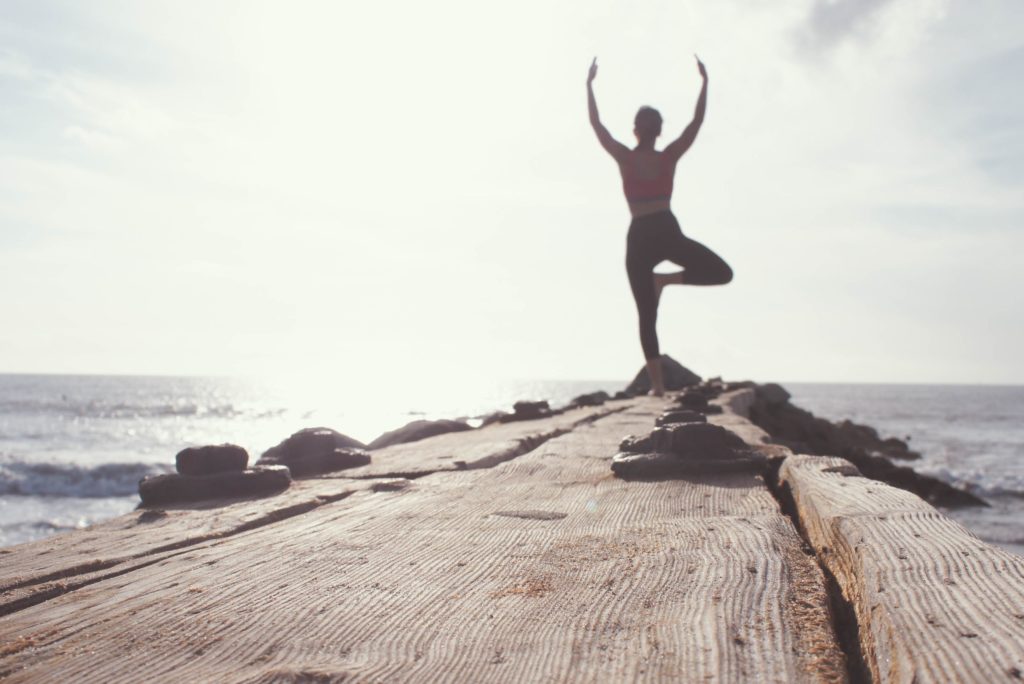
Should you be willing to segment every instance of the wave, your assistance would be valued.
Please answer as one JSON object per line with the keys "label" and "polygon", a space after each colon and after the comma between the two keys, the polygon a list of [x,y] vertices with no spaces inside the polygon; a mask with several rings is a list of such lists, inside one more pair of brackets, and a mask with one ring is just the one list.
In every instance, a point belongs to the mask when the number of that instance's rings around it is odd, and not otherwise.
{"label": "wave", "polygon": [[[208,404],[187,402],[143,404],[121,403],[59,401],[18,400],[0,402],[0,413],[61,415],[77,418],[121,419],[176,417],[189,417],[236,418],[250,413],[230,403],[220,404]],[[268,409],[257,413],[257,417],[276,415],[285,409]]]}
{"label": "wave", "polygon": [[128,496],[137,494],[139,480],[149,475],[160,474],[172,471],[169,466],[140,463],[110,463],[87,467],[64,463],[44,462],[30,463],[14,459],[0,461],[0,495],[17,495],[90,498]]}
{"label": "wave", "polygon": [[1014,485],[1006,486],[999,484],[985,486],[981,485],[969,485],[968,488],[971,492],[984,498],[988,498],[1011,497],[1017,499],[1024,499],[1024,483],[1019,483]]}
{"label": "wave", "polygon": [[951,485],[963,488],[971,493],[984,498],[1010,497],[1024,499],[1024,476],[1005,473],[995,477],[983,470],[975,469],[964,471],[955,470],[945,466],[921,469],[922,473],[939,479]]}

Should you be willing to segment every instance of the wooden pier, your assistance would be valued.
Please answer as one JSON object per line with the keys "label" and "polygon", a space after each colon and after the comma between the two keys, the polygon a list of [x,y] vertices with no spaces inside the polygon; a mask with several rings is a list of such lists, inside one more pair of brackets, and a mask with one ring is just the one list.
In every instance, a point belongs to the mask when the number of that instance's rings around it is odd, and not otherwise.
{"label": "wooden pier", "polygon": [[607,403],[536,420],[492,425],[374,451],[371,465],[297,482],[277,497],[138,511],[81,531],[0,550],[0,677],[10,681],[463,682],[727,681],[732,682],[952,681],[1013,682],[1024,676],[1024,559],[987,545],[914,495],[865,478],[841,459],[789,454],[744,417],[752,389],[741,389],[715,399],[725,412],[708,417],[774,458],[763,471],[729,472],[709,468],[672,479],[625,481],[614,476],[609,465],[624,436],[648,434],[671,400],[644,397]]}

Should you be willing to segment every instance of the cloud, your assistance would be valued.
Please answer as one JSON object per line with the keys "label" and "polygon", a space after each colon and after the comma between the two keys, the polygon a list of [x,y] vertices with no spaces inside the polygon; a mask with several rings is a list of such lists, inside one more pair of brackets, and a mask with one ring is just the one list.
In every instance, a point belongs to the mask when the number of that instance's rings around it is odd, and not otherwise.
{"label": "cloud", "polygon": [[896,0],[814,0],[805,22],[799,30],[799,38],[803,46],[813,51],[822,51],[833,47],[849,39],[871,33],[877,26],[880,20],[879,16],[887,6],[894,5]]}

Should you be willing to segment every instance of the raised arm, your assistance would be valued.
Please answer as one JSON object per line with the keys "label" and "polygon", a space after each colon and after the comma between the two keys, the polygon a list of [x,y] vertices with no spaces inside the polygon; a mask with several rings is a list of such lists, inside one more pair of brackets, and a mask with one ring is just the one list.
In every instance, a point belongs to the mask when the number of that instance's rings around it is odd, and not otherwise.
{"label": "raised arm", "polygon": [[688,150],[693,143],[703,122],[706,109],[708,77],[704,64],[697,58],[698,69],[703,81],[702,87],[697,102],[693,119],[680,136],[665,148],[664,153],[677,161]]}
{"label": "raised arm", "polygon": [[629,150],[625,145],[615,140],[600,121],[595,97],[593,92],[592,83],[597,73],[596,56],[590,67],[587,80],[589,119],[602,147],[618,161],[624,158]]}

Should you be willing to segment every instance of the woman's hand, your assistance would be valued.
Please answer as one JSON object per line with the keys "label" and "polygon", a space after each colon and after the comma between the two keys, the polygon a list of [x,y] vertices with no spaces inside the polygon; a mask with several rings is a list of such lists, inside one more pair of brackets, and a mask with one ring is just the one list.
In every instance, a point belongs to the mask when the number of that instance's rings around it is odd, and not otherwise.
{"label": "woman's hand", "polygon": [[589,86],[596,77],[597,71],[596,56],[594,58],[588,72],[587,85]]}
{"label": "woman's hand", "polygon": [[700,74],[703,80],[707,81],[708,77],[706,69],[703,63],[695,53],[695,57],[697,62],[697,67]]}

